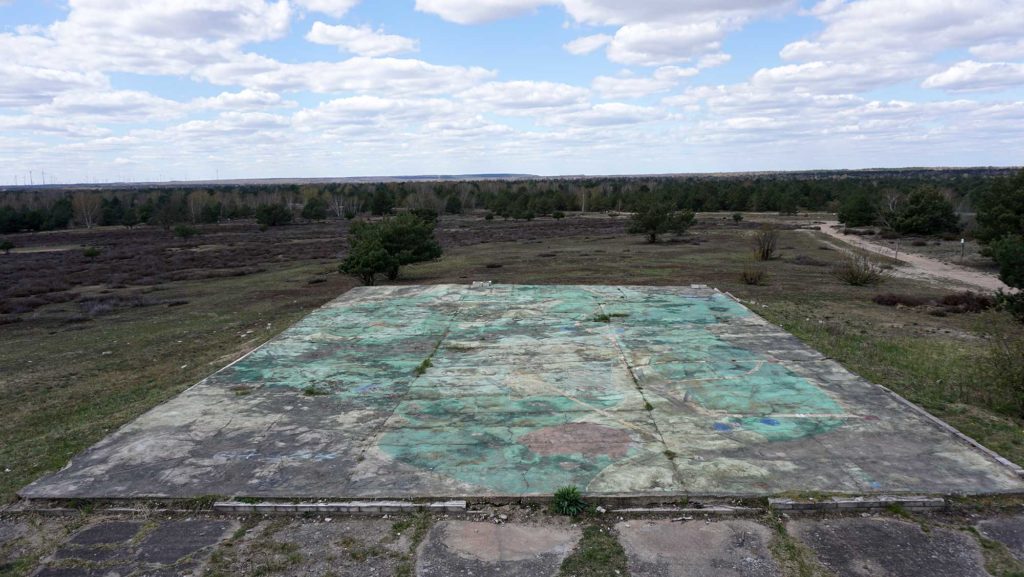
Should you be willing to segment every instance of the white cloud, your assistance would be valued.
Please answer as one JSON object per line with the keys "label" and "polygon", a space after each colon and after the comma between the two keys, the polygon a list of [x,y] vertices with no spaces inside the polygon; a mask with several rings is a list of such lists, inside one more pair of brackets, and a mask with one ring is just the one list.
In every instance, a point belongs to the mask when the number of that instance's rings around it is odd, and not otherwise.
{"label": "white cloud", "polygon": [[202,98],[195,99],[191,104],[194,108],[203,109],[222,109],[241,110],[265,108],[279,106],[296,106],[294,102],[285,101],[279,94],[263,90],[245,89],[238,92],[224,92],[214,97]]}
{"label": "white cloud", "polygon": [[4,80],[0,84],[0,107],[15,107],[49,102],[54,96],[69,90],[100,89],[108,86],[108,78],[97,72],[84,72],[19,64],[5,58],[0,63],[0,75]]}
{"label": "white cloud", "polygon": [[719,52],[721,41],[732,24],[714,21],[705,21],[683,24],[657,23],[641,23],[622,26],[616,33],[607,50],[609,60],[619,63],[634,65],[657,66],[688,61],[706,54]]}
{"label": "white cloud", "polygon": [[66,92],[55,96],[50,103],[39,105],[31,108],[30,113],[37,117],[64,118],[73,118],[77,121],[88,121],[92,123],[124,123],[171,119],[186,113],[186,106],[179,102],[159,97],[144,91],[115,90],[85,91]]}
{"label": "white cloud", "polygon": [[340,62],[315,62],[285,63],[254,54],[247,54],[232,61],[206,66],[196,72],[197,76],[214,84],[225,85],[240,85],[267,91],[295,91],[304,90],[317,93],[386,91],[391,94],[419,93],[424,94],[440,94],[461,91],[494,76],[494,72],[478,67],[442,66],[415,59],[354,57]]}
{"label": "white cloud", "polygon": [[597,76],[593,82],[593,88],[605,98],[610,99],[637,98],[668,91],[675,87],[682,79],[694,76],[699,73],[699,69],[694,67],[682,68],[675,66],[665,66],[657,69],[651,77],[627,74],[616,76]]}
{"label": "white cloud", "polygon": [[572,55],[583,55],[591,53],[605,46],[612,40],[612,36],[604,34],[596,34],[578,38],[564,45],[563,48]]}
{"label": "white cloud", "polygon": [[972,47],[968,50],[972,55],[980,59],[988,61],[1006,61],[1020,59],[1024,59],[1024,38],[1015,42],[1003,42],[984,44]]}
{"label": "white cloud", "polygon": [[1024,63],[998,62],[981,63],[969,60],[957,63],[944,71],[930,76],[923,81],[922,86],[926,88],[935,88],[953,91],[970,91],[995,90],[1024,85]]}
{"label": "white cloud", "polygon": [[478,24],[526,14],[544,5],[557,4],[557,0],[416,0],[415,8],[419,11],[436,14],[446,20],[460,24]]}
{"label": "white cloud", "polygon": [[597,104],[587,109],[555,115],[544,119],[544,123],[574,125],[584,127],[600,127],[646,123],[665,119],[667,114],[659,108],[613,102]]}
{"label": "white cloud", "polygon": [[471,88],[459,94],[460,98],[468,103],[506,114],[535,114],[562,108],[579,108],[586,105],[589,93],[587,89],[560,83],[533,81],[512,81],[510,82],[492,82]]}
{"label": "white cloud", "polygon": [[385,34],[382,30],[374,30],[368,26],[354,27],[342,25],[332,26],[319,21],[314,23],[306,38],[310,42],[336,46],[341,50],[358,55],[374,57],[392,55],[400,53],[418,51],[420,41],[402,36]]}
{"label": "white cloud", "polygon": [[360,2],[360,0],[294,0],[297,5],[311,11],[327,14],[336,18],[340,18],[345,15],[348,11]]}

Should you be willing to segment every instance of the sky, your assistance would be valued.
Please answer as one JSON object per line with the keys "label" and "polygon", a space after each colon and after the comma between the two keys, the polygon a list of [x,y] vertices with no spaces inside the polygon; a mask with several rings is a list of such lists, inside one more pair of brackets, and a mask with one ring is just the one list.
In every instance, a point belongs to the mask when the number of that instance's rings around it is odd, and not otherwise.
{"label": "sky", "polygon": [[488,173],[573,174],[628,174],[924,166],[1015,166],[1024,164],[1024,0],[273,0],[0,0],[0,184]]}

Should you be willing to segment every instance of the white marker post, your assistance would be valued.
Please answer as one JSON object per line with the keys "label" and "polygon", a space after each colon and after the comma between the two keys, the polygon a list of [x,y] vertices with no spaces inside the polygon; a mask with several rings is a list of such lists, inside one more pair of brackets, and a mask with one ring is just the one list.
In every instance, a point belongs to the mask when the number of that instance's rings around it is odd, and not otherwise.
{"label": "white marker post", "polygon": [[961,240],[961,262],[963,261],[965,254],[965,240],[963,237]]}

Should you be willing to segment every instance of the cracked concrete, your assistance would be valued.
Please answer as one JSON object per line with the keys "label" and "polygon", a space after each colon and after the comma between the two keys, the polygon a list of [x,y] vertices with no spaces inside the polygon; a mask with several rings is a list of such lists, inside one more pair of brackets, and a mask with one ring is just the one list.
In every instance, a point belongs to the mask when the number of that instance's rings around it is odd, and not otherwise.
{"label": "cracked concrete", "polygon": [[441,285],[357,288],[310,315],[245,358],[149,412],[76,457],[64,470],[40,479],[20,492],[26,498],[180,497],[207,496],[389,498],[546,495],[566,484],[596,495],[667,494],[764,495],[792,491],[863,493],[998,493],[1024,490],[1016,473],[908,407],[888,392],[857,377],[719,292],[706,288],[589,286]]}

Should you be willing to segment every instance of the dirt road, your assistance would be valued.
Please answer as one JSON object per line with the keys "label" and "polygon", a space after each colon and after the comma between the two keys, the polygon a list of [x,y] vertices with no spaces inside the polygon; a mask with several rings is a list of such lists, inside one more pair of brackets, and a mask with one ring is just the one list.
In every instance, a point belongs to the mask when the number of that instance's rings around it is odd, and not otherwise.
{"label": "dirt road", "polygon": [[[896,275],[926,280],[946,285],[952,283],[976,290],[980,289],[992,292],[1000,290],[1012,292],[1014,291],[995,276],[979,271],[946,263],[927,257],[910,253],[899,253],[899,261],[903,264],[894,271]],[[842,234],[840,231],[842,227],[837,221],[827,221],[821,225],[821,232],[845,243],[863,250],[891,258],[895,256],[891,248],[878,245],[860,236]]]}

